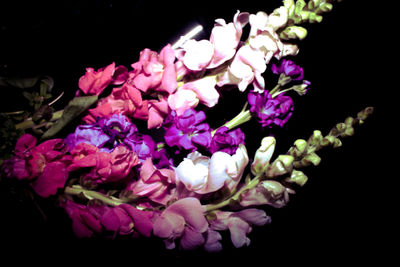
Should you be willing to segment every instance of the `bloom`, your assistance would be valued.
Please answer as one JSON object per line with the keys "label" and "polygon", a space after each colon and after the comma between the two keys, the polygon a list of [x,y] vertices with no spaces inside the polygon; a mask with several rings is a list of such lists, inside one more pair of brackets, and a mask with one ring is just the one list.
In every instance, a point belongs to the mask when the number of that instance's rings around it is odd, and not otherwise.
{"label": "bloom", "polygon": [[288,77],[289,77],[294,81],[303,80],[304,76],[304,72],[302,68],[294,63],[293,61],[284,59],[280,61],[279,65],[273,63],[271,69],[274,74],[284,74]]}
{"label": "bloom", "polygon": [[230,155],[224,152],[219,151],[214,153],[211,158],[203,156],[202,154],[197,151],[189,154],[178,166],[175,170],[177,178],[180,182],[184,184],[187,190],[200,194],[204,194],[217,191],[218,190],[225,186],[231,191],[236,187],[241,178],[245,168],[249,161],[245,147],[240,144],[234,155]]}
{"label": "bloom", "polygon": [[184,249],[194,249],[200,247],[205,243],[205,239],[203,235],[208,230],[208,223],[204,215],[204,209],[197,198],[189,197],[178,200],[169,206],[154,220],[153,227],[153,233],[157,236],[165,239],[166,248],[171,249],[175,248],[175,239],[180,239],[180,246]]}
{"label": "bloom", "polygon": [[97,95],[101,94],[104,89],[112,82],[115,69],[115,63],[113,63],[104,68],[102,68],[96,71],[92,68],[87,68],[84,76],[79,79],[79,87],[85,95]]}
{"label": "bloom", "polygon": [[243,132],[238,128],[234,130],[230,131],[228,127],[223,126],[218,129],[217,130],[213,136],[211,141],[210,150],[211,153],[216,153],[214,152],[220,151],[225,152],[231,155],[233,155],[236,151],[240,144],[244,144],[245,138],[245,136]]}
{"label": "bloom", "polygon": [[210,227],[211,229],[220,231],[229,229],[232,243],[237,248],[241,247],[245,245],[247,246],[250,244],[250,240],[247,236],[252,230],[251,225],[261,226],[271,222],[271,218],[262,210],[251,208],[236,212],[216,211],[216,219],[210,221]]}
{"label": "bloom", "polygon": [[31,180],[31,186],[37,194],[43,197],[48,197],[57,193],[57,190],[64,187],[65,183],[68,178],[69,174],[66,167],[70,159],[66,154],[67,150],[62,139],[52,139],[44,142],[36,146],[37,140],[35,137],[29,134],[23,134],[18,140],[15,147],[15,156],[7,162],[7,166],[6,173],[8,177],[15,177],[21,180]]}
{"label": "bloom", "polygon": [[263,128],[264,127],[271,127],[275,125],[282,127],[290,118],[292,114],[293,110],[293,101],[290,97],[283,94],[283,93],[274,98],[267,91],[262,94],[251,92],[248,95],[248,101],[251,107],[249,111],[256,115]]}
{"label": "bloom", "polygon": [[177,116],[176,112],[172,112],[167,119],[167,123],[165,124],[166,130],[164,138],[168,146],[172,147],[176,146],[180,149],[192,150],[196,150],[198,146],[207,148],[211,141],[211,137],[210,128],[208,124],[203,122],[206,118],[205,113],[201,111],[197,112],[193,109],[187,109],[181,116]]}

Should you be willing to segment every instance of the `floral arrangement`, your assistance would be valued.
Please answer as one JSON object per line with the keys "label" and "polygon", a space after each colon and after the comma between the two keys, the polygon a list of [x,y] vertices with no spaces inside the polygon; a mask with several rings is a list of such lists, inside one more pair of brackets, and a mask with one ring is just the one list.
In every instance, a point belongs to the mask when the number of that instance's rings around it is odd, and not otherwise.
{"label": "floral arrangement", "polygon": [[[275,128],[284,126],[294,113],[293,94],[306,95],[312,84],[306,80],[303,69],[288,57],[299,53],[298,41],[306,37],[307,31],[302,24],[321,22],[323,13],[331,11],[334,0],[284,0],[283,5],[269,14],[261,11],[255,14],[237,11],[231,23],[218,18],[208,40],[185,40],[178,48],[168,44],[159,53],[146,48],[140,52],[139,60],[128,67],[112,64],[97,70],[89,67],[79,80],[79,88],[74,97],[64,109],[54,112],[51,107],[53,102],[47,104],[53,81],[48,77],[31,81],[31,85],[40,84],[40,93],[26,95],[35,111],[32,116],[12,126],[19,132],[8,143],[13,146],[13,154],[1,164],[3,179],[16,179],[27,183],[38,196],[55,200],[71,219],[74,233],[81,238],[101,237],[105,238],[155,236],[163,240],[167,249],[178,247],[186,250],[202,248],[211,252],[222,250],[220,231],[229,231],[233,245],[237,248],[250,245],[249,235],[253,226],[262,226],[272,221],[262,206],[284,207],[295,190],[306,184],[308,177],[301,169],[308,166],[317,166],[321,160],[317,153],[321,149],[329,146],[340,147],[342,138],[353,135],[355,126],[362,123],[373,111],[372,106],[336,125],[326,136],[315,130],[308,139],[297,139],[286,154],[274,155],[276,140],[272,133]],[[217,105],[222,95],[229,94],[231,90],[239,90],[247,101],[237,115],[219,127],[211,127],[207,121],[207,113]],[[245,133],[239,128],[250,120],[256,120],[266,133],[257,151],[247,151]],[[263,79],[268,71],[277,78],[275,86]],[[1,83],[15,84],[15,81],[2,79]],[[245,28],[249,27],[248,36],[244,36]]]}

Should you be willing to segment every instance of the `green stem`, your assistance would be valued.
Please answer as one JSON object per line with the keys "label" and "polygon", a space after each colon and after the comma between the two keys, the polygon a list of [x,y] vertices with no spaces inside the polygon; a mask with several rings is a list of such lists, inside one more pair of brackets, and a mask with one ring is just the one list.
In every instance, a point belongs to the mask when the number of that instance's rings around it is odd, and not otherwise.
{"label": "green stem", "polygon": [[117,206],[124,203],[127,203],[122,200],[111,196],[107,196],[95,191],[85,189],[77,185],[75,185],[71,186],[73,187],[69,186],[66,187],[64,192],[67,194],[74,195],[78,195],[82,194],[87,198],[90,200],[92,199],[96,199],[100,200],[106,204],[112,206]]}
{"label": "green stem", "polygon": [[252,117],[250,110],[246,110],[248,103],[247,101],[242,110],[239,114],[229,121],[220,127],[219,127],[211,132],[212,136],[214,135],[217,130],[224,126],[230,129],[232,129],[240,125],[245,123],[251,119]]}
{"label": "green stem", "polygon": [[[16,124],[16,129],[19,130],[25,130],[36,126],[36,125],[32,120],[32,118],[29,118],[24,121],[20,123]],[[50,121],[52,122],[57,120],[61,118],[62,115],[64,110],[60,110],[58,111],[53,113],[53,115]]]}
{"label": "green stem", "polygon": [[278,92],[279,92],[280,88],[281,87],[279,83],[270,91],[269,90],[269,94],[273,97],[274,97],[274,94]]}

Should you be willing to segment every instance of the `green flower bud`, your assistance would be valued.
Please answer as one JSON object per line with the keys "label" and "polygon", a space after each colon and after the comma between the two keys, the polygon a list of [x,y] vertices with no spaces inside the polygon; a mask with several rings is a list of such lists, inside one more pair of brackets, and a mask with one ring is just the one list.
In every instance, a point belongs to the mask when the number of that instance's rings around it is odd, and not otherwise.
{"label": "green flower bud", "polygon": [[317,130],[315,130],[308,140],[308,144],[312,146],[316,146],[319,145],[323,138],[321,131]]}
{"label": "green flower bud", "polygon": [[275,138],[271,136],[267,136],[269,137],[264,137],[261,142],[261,145],[257,150],[255,154],[254,160],[251,166],[251,172],[255,175],[261,174],[264,171],[272,156],[275,148],[276,142]]}
{"label": "green flower bud", "polygon": [[320,0],[310,0],[308,3],[308,8],[309,10],[313,10],[320,5]]}
{"label": "green flower bud", "polygon": [[295,144],[296,148],[301,154],[305,152],[305,150],[307,147],[307,142],[303,139],[299,139],[297,140],[296,140],[294,144]]}
{"label": "green flower bud", "polygon": [[285,181],[291,183],[295,183],[299,185],[299,186],[303,186],[308,180],[308,178],[302,171],[294,170],[293,170],[290,177],[286,178]]}
{"label": "green flower bud", "polygon": [[317,23],[315,22],[319,23],[321,22],[323,18],[322,16],[317,14],[314,12],[310,12],[308,19],[309,19],[310,23]]}
{"label": "green flower bud", "polygon": [[314,152],[307,155],[301,160],[301,164],[304,166],[308,166],[312,164],[312,165],[316,166],[320,164],[321,158]]}
{"label": "green flower bud", "polygon": [[319,10],[323,12],[328,12],[332,10],[333,9],[333,5],[330,3],[323,3],[319,6],[318,10],[319,12]]}
{"label": "green flower bud", "polygon": [[294,157],[290,155],[279,155],[277,159],[268,167],[267,172],[267,176],[270,177],[274,177],[282,175],[291,172],[293,168]]}
{"label": "green flower bud", "polygon": [[283,4],[288,10],[288,16],[290,19],[293,15],[295,10],[295,5],[294,0],[283,0]]}
{"label": "green flower bud", "polygon": [[290,27],[286,27],[280,34],[280,36],[281,38],[286,40],[291,39],[295,39],[297,38],[301,40],[305,38],[307,34],[307,30],[305,28],[298,26],[288,26]]}

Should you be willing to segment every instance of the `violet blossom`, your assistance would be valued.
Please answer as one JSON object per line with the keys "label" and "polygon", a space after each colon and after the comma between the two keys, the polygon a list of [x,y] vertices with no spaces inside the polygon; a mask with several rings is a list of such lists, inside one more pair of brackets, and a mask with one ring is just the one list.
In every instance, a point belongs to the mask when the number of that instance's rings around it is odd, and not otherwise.
{"label": "violet blossom", "polygon": [[228,127],[223,126],[218,129],[217,130],[213,136],[211,142],[210,149],[209,149],[212,154],[218,151],[226,152],[227,153],[231,155],[235,154],[236,151],[240,144],[244,144],[245,138],[245,136],[243,132],[239,128],[230,131]]}
{"label": "violet blossom", "polygon": [[274,125],[282,127],[289,120],[292,115],[293,109],[293,100],[288,96],[284,95],[284,93],[279,94],[278,96],[273,99],[267,90],[261,94],[253,91],[248,94],[248,101],[251,107],[250,112],[256,115],[262,127],[268,127],[270,128]]}
{"label": "violet blossom", "polygon": [[193,109],[187,109],[181,116],[177,116],[176,112],[172,111],[167,119],[167,123],[165,123],[166,132],[164,137],[167,145],[171,147],[175,146],[179,149],[184,149],[192,151],[196,150],[200,147],[206,148],[210,145],[211,141],[211,137],[210,128],[208,124],[203,122],[206,118],[205,113],[202,111],[197,112]]}
{"label": "violet blossom", "polygon": [[272,64],[272,65],[271,69],[274,74],[283,74],[287,77],[289,77],[292,81],[296,81],[303,80],[304,76],[304,73],[303,68],[297,65],[292,61],[290,60],[283,59],[278,63],[280,64]]}

